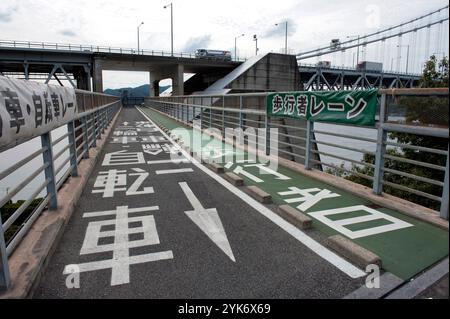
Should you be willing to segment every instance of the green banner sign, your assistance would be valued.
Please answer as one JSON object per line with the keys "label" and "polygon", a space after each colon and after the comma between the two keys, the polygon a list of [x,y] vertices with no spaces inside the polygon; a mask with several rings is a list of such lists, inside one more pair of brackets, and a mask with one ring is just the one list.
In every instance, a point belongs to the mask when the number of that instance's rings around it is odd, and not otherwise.
{"label": "green banner sign", "polygon": [[268,95],[266,108],[268,116],[275,117],[285,117],[315,121],[340,123],[367,126],[374,126],[377,101],[377,89],[360,91],[343,91],[295,92],[273,93]]}

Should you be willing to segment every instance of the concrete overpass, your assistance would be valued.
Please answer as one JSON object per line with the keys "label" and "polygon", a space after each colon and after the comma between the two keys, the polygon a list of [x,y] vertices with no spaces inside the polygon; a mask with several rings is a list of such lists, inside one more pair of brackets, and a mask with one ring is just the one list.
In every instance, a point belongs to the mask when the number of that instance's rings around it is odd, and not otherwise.
{"label": "concrete overpass", "polygon": [[[168,52],[143,50],[138,52],[132,49],[90,46],[7,41],[0,41],[0,72],[6,75],[22,74],[26,80],[37,76],[47,81],[54,78],[62,85],[61,79],[68,80],[75,88],[103,92],[103,70],[127,71],[140,71],[149,72],[150,96],[159,95],[159,80],[170,78],[173,82],[172,95],[181,95],[201,91],[225,77],[243,63],[242,61],[228,61],[209,59],[199,59],[189,53],[175,53],[173,56]],[[302,88],[306,90],[335,90],[377,87],[384,88],[414,87],[418,85],[419,75],[389,72],[379,73],[363,72],[350,68],[321,68],[314,65],[296,65],[292,55],[283,60],[280,54],[269,54],[277,58],[265,60],[265,67],[260,62],[251,72],[255,73],[230,84],[234,92],[254,92],[280,90],[271,84],[264,85],[263,83],[280,77],[286,90]],[[194,77],[183,83],[183,73],[195,73]],[[298,66],[299,77],[284,74],[293,74]],[[266,72],[270,69],[271,73]]]}
{"label": "concrete overpass", "polygon": [[183,73],[192,73],[201,74],[207,85],[224,76],[238,66],[242,62],[219,60],[221,59],[198,59],[192,54],[177,54],[173,56],[163,51],[144,51],[139,54],[131,49],[117,49],[107,48],[103,50],[95,47],[59,46],[50,47],[44,44],[40,48],[35,46],[27,45],[12,47],[0,42],[0,72],[5,75],[23,73],[25,79],[29,79],[31,74],[45,74],[46,82],[53,78],[60,82],[62,78],[69,81],[76,88],[103,92],[103,80],[102,71],[106,70],[123,71],[142,71],[150,73],[149,82],[151,86],[151,95],[158,94],[158,84],[161,79],[172,78],[175,95],[184,95]]}

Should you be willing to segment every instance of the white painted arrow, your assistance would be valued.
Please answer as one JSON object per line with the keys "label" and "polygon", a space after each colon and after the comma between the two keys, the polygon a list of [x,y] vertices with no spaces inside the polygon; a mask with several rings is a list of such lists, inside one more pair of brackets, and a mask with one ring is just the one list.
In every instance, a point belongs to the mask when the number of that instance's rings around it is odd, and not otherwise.
{"label": "white painted arrow", "polygon": [[242,166],[238,166],[234,169],[234,173],[242,175],[252,180],[257,183],[261,183],[264,182],[263,180],[244,170]]}
{"label": "white painted arrow", "polygon": [[205,209],[190,188],[186,182],[179,182],[179,184],[194,209],[195,210],[185,211],[186,215],[220,248],[234,263],[236,261],[234,256],[226,234],[216,208]]}
{"label": "white painted arrow", "polygon": [[158,150],[153,151],[145,150],[144,151],[144,152],[152,155],[157,155],[163,151],[160,149]]}

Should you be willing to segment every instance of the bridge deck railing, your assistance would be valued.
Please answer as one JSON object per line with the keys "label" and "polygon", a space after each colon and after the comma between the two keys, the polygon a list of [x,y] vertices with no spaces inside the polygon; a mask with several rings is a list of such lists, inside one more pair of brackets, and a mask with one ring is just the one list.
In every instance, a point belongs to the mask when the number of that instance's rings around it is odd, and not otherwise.
{"label": "bridge deck railing", "polygon": [[[309,68],[320,68],[325,71],[328,70],[340,70],[356,72],[363,72],[354,67],[353,67],[333,65],[329,67],[320,67],[315,64],[311,63],[298,63],[299,67],[300,68],[304,67]],[[415,73],[395,71],[389,70],[384,70],[381,72],[379,72],[379,74],[384,73],[382,74],[387,74],[403,76],[407,76],[420,77],[420,74]],[[372,72],[368,71],[367,73],[378,74],[373,72]]]}
{"label": "bridge deck railing", "polygon": [[[0,167],[0,183],[8,177],[8,182],[20,179],[20,170],[26,169],[25,178],[11,186],[7,192],[0,197],[0,290],[6,290],[10,284],[8,259],[36,220],[45,208],[52,210],[57,209],[57,192],[69,177],[78,175],[77,167],[82,160],[89,158],[89,149],[96,146],[96,142],[120,108],[121,102],[119,98],[104,94],[75,90],[78,111],[68,123],[48,130],[36,137],[18,141],[12,145],[4,145],[0,149],[1,153],[7,152],[15,146],[26,146],[21,150],[29,153],[22,158],[18,158],[8,167]],[[18,195],[26,199],[19,202],[12,209],[6,209],[7,204],[12,204],[12,199]],[[34,140],[31,144],[21,144]],[[15,154],[10,153],[8,158]],[[37,150],[29,152],[33,148]],[[31,167],[32,171],[28,172]]]}
{"label": "bridge deck railing", "polygon": [[[375,194],[380,195],[384,192],[426,206],[444,219],[448,219],[449,154],[448,145],[448,89],[379,89],[376,127],[365,127],[300,120],[271,118],[265,112],[267,93],[259,93],[199,96],[182,96],[151,98],[146,99],[146,105],[187,124],[192,124],[194,119],[199,120],[202,129],[211,128],[215,129],[225,138],[225,128],[262,129],[267,133],[267,139],[257,142],[262,143],[268,155],[273,153],[270,143],[275,138],[270,136],[270,128],[278,128],[278,143],[277,154],[281,157],[302,164],[308,169],[323,170],[327,173],[343,177],[372,188]],[[411,157],[411,153],[420,155]]]}
{"label": "bridge deck railing", "polygon": [[[113,53],[122,54],[141,55],[154,56],[188,58],[196,58],[195,53],[177,52],[168,52],[161,50],[153,50],[132,48],[116,47],[93,45],[74,44],[62,43],[37,42],[27,41],[5,40],[0,40],[0,48],[12,48],[31,49],[42,50],[63,51],[87,53]],[[245,61],[245,59],[239,58],[233,60],[236,61]]]}

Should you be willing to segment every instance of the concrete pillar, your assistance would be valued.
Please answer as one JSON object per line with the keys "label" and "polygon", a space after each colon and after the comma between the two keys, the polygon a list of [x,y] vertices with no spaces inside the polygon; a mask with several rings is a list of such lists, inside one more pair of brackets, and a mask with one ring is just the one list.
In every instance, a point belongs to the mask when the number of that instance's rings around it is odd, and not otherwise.
{"label": "concrete pillar", "polygon": [[90,71],[88,67],[84,67],[84,66],[81,68],[76,68],[73,73],[77,83],[77,88],[82,90],[86,90],[90,91],[91,90],[90,77]]}
{"label": "concrete pillar", "polygon": [[103,63],[101,59],[96,59],[95,57],[93,67],[93,91],[95,92],[99,92],[103,93],[103,78],[102,74],[103,68]]}
{"label": "concrete pillar", "polygon": [[151,71],[149,77],[149,86],[150,84],[149,91],[149,97],[152,97],[159,96],[159,82],[161,79],[161,74],[157,72]]}
{"label": "concrete pillar", "polygon": [[172,77],[172,89],[173,87],[172,94],[173,96],[180,95],[184,95],[184,66],[180,64],[175,67],[175,69],[172,74],[171,79]]}

